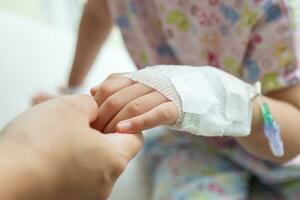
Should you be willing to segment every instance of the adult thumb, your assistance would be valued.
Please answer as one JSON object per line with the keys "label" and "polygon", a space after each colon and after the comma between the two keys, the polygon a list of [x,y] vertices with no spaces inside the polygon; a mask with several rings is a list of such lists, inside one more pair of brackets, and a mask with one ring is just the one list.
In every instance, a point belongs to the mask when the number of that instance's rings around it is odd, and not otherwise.
{"label": "adult thumb", "polygon": [[111,134],[106,134],[106,136],[110,138],[113,143],[115,144],[119,151],[123,152],[126,157],[126,158],[128,161],[135,157],[137,154],[142,148],[144,144],[144,139],[142,134],[122,134],[115,133]]}

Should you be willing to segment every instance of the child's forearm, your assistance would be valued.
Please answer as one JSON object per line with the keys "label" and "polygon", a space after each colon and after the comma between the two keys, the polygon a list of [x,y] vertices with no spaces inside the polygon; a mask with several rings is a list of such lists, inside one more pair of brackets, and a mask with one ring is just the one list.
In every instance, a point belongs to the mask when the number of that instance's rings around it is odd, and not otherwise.
{"label": "child's forearm", "polygon": [[[254,102],[253,111],[253,115],[252,132],[248,137],[244,137],[236,138],[239,144],[245,148],[249,152],[260,158],[270,161],[278,163],[283,163],[288,161],[292,159],[299,154],[300,150],[300,132],[299,128],[300,122],[300,111],[299,113],[300,97],[299,95],[300,87],[298,86],[292,88],[278,93],[271,98],[265,97],[265,100],[268,104],[270,108],[272,114],[274,118],[278,123],[280,125],[282,138],[283,140],[285,153],[283,157],[278,158],[274,157],[270,149],[268,141],[264,135],[262,127],[263,127],[261,111],[260,110],[260,106],[258,102]],[[293,94],[293,98],[289,98],[290,95]],[[286,98],[279,98],[284,96]]]}
{"label": "child's forearm", "polygon": [[107,0],[89,0],[86,5],[84,11],[81,21],[79,31],[76,50],[75,56],[69,78],[68,84],[73,87],[78,86],[82,84],[94,61],[101,47],[105,41],[109,34],[112,28],[113,23],[112,18],[109,11]]}

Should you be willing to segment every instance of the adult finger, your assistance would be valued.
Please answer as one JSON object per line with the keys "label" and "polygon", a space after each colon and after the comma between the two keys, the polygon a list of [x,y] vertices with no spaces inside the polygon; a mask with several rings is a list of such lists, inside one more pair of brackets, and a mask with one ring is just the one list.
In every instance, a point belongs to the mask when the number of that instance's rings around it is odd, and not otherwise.
{"label": "adult finger", "polygon": [[118,123],[117,128],[118,132],[123,133],[137,133],[143,130],[149,129],[161,125],[167,125],[175,123],[179,117],[178,112],[177,106],[172,102],[166,102],[143,114],[125,121]]}
{"label": "adult finger", "polygon": [[125,106],[109,123],[104,129],[104,133],[115,132],[117,123],[124,120],[129,119],[142,114],[149,111],[157,106],[166,102],[170,100],[169,99],[157,91],[155,91],[140,97],[132,101]]}
{"label": "adult finger", "polygon": [[[95,101],[92,96],[86,95],[68,95],[70,96],[65,96],[59,97],[49,101],[49,104],[51,104],[58,109],[61,109],[61,114],[64,115],[71,115],[75,118],[76,117],[81,117],[85,122],[92,123],[97,117],[98,106],[97,105]],[[76,112],[75,114],[73,113]]]}
{"label": "adult finger", "polygon": [[104,131],[103,130],[106,126],[122,109],[124,107],[130,102],[139,97],[149,93],[153,91],[153,89],[146,86],[142,84],[136,83],[119,91],[114,94],[107,99],[100,107],[98,111],[98,117],[94,124],[93,123],[93,127],[100,131]]}
{"label": "adult finger", "polygon": [[36,95],[32,98],[31,103],[33,106],[44,102],[54,98],[55,97],[46,93],[40,93]]}

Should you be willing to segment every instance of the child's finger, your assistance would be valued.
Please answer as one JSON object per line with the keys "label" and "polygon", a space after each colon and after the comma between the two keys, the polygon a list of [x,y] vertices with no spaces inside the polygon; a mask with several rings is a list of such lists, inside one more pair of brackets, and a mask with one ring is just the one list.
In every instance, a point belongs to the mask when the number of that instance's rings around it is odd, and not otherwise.
{"label": "child's finger", "polygon": [[117,92],[105,100],[103,104],[100,107],[98,111],[98,119],[93,123],[93,127],[100,131],[104,131],[103,130],[106,126],[122,109],[124,107],[130,102],[134,100],[139,97],[152,92],[154,90],[153,89],[141,84],[137,83],[134,84],[129,86]]}
{"label": "child's finger", "polygon": [[[110,75],[102,82],[104,82],[110,80],[112,80],[116,78],[120,78],[121,75],[126,73],[115,73]],[[95,86],[90,89],[90,94],[94,97],[99,89],[100,89],[101,85],[102,84],[99,84]]]}
{"label": "child's finger", "polygon": [[118,132],[123,133],[137,133],[143,130],[149,129],[161,125],[167,125],[172,124],[176,122],[178,118],[178,110],[176,105],[172,102],[166,102],[143,114],[128,120],[118,123],[117,128]]}
{"label": "child's finger", "polygon": [[114,117],[104,129],[104,133],[111,133],[116,131],[116,126],[118,122],[135,117],[151,110],[159,105],[169,101],[169,99],[157,91],[155,91],[140,97],[129,103]]}
{"label": "child's finger", "polygon": [[106,99],[112,95],[120,90],[129,86],[135,83],[135,82],[129,79],[122,77],[117,77],[115,78],[109,79],[106,81],[105,81],[100,85],[99,85],[96,93],[94,97],[99,107],[100,106],[101,106]]}
{"label": "child's finger", "polygon": [[90,89],[90,92],[91,96],[95,97],[96,94],[101,85],[102,84],[99,84],[95,86]]}

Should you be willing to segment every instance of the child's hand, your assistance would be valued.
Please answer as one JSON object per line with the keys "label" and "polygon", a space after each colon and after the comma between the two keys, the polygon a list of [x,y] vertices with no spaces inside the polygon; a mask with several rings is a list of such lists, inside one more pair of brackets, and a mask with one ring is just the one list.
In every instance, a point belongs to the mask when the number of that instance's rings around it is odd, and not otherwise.
{"label": "child's hand", "polygon": [[102,84],[91,89],[91,93],[95,98],[99,107],[98,114],[99,118],[94,122],[93,127],[105,133],[111,132],[130,133],[137,133],[141,131],[161,125],[167,125],[175,123],[178,118],[178,110],[175,104],[158,91],[146,86],[115,74],[108,77]]}

